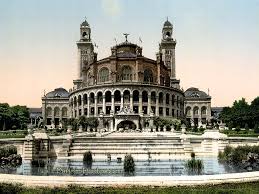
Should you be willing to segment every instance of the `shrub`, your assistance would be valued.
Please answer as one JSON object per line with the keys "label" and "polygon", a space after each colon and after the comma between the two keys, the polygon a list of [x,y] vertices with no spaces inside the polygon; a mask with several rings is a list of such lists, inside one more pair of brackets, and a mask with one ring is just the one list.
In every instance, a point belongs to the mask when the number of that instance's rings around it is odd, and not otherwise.
{"label": "shrub", "polygon": [[202,160],[193,158],[192,159],[187,161],[186,165],[185,165],[188,171],[192,173],[195,173],[200,174],[202,171],[204,167]]}
{"label": "shrub", "polygon": [[91,151],[86,152],[84,153],[83,162],[87,164],[92,164],[93,160]]}
{"label": "shrub", "polygon": [[249,129],[249,126],[246,122],[245,127],[245,128],[248,132]]}
{"label": "shrub", "polygon": [[219,151],[218,155],[218,159],[221,161],[225,160],[225,156],[224,152],[220,151]]}
{"label": "shrub", "polygon": [[193,151],[191,154],[191,158],[195,159],[195,153]]}
{"label": "shrub", "polygon": [[249,153],[255,154],[259,154],[259,146],[239,146],[235,148],[233,148],[229,146],[227,146],[226,148],[225,146],[224,152],[219,152],[218,158],[221,160],[226,160],[224,161],[230,162],[236,165],[237,163],[238,165],[243,163],[243,161],[246,161]]}
{"label": "shrub", "polygon": [[13,145],[8,145],[6,146],[0,147],[0,158],[3,157],[7,157],[14,154],[17,154],[17,148]]}
{"label": "shrub", "polygon": [[134,174],[135,170],[135,163],[133,158],[130,154],[126,154],[128,155],[125,155],[124,162],[124,173],[129,174],[127,175],[131,174]]}
{"label": "shrub", "polygon": [[241,128],[240,130],[240,126],[237,126],[235,129],[235,130],[237,133],[240,132]]}
{"label": "shrub", "polygon": [[254,133],[259,133],[259,126],[256,124],[254,127]]}

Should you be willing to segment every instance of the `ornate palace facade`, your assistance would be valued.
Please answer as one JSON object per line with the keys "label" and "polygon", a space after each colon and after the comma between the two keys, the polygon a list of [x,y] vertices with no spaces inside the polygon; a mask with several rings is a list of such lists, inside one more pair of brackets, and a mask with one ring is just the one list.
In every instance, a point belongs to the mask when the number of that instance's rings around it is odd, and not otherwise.
{"label": "ornate palace facade", "polygon": [[[175,50],[176,42],[173,36],[173,25],[168,21],[165,22],[162,29],[162,36],[156,56],[156,60],[150,59],[142,55],[142,48],[135,44],[129,42],[127,38],[128,34],[125,34],[125,41],[112,47],[110,56],[97,61],[97,53],[94,52],[94,47],[91,37],[91,28],[86,20],[80,26],[80,39],[77,43],[78,51],[78,79],[73,81],[74,85],[72,89],[67,93],[64,91],[59,91],[62,95],[49,93],[42,98],[43,106],[43,116],[47,122],[47,126],[53,125],[57,126],[62,119],[73,118],[79,118],[80,116],[95,117],[99,119],[99,128],[104,128],[108,130],[117,130],[121,128],[128,128],[146,130],[153,128],[153,119],[156,117],[162,117],[171,119],[184,117],[184,91],[180,89],[180,80],[176,79],[175,64]],[[67,107],[67,115],[63,117],[62,108]],[[59,113],[55,112],[55,107],[58,107]]]}

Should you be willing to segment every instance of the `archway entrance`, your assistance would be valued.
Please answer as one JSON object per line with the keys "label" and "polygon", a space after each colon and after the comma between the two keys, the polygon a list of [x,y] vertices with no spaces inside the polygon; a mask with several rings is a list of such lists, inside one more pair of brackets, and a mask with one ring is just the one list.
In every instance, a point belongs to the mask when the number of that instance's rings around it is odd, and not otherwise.
{"label": "archway entrance", "polygon": [[121,130],[122,129],[126,131],[128,130],[131,131],[132,130],[136,130],[137,126],[136,125],[133,121],[125,120],[123,121],[121,121],[117,126],[117,130]]}

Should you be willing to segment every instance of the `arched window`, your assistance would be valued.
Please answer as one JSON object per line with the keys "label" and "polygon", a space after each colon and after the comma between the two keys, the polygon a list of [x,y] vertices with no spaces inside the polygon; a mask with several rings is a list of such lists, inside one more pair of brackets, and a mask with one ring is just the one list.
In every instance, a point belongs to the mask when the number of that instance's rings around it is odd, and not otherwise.
{"label": "arched window", "polygon": [[135,90],[133,92],[133,101],[135,102],[139,102],[139,91]]}
{"label": "arched window", "polygon": [[46,111],[46,113],[47,117],[51,117],[52,115],[52,108],[50,107],[48,107]]}
{"label": "arched window", "polygon": [[147,91],[143,91],[142,94],[142,102],[148,102],[148,95]]}
{"label": "arched window", "polygon": [[101,82],[104,82],[109,81],[109,72],[108,68],[105,67],[103,68],[99,71],[99,80],[97,81]]}
{"label": "arched window", "polygon": [[74,100],[74,106],[77,106],[77,97],[75,95]]}
{"label": "arched window", "polygon": [[191,114],[191,107],[186,107],[186,112],[185,112],[187,116],[190,116]]}
{"label": "arched window", "polygon": [[54,110],[54,115],[55,117],[59,117],[60,115],[60,111],[59,107],[55,107]]}
{"label": "arched window", "polygon": [[166,104],[169,104],[170,98],[169,100],[170,96],[167,92],[166,97]]}
{"label": "arched window", "polygon": [[68,108],[64,107],[62,109],[62,117],[67,117],[67,109]]}
{"label": "arched window", "polygon": [[199,113],[199,109],[196,105],[196,107],[194,107],[193,111],[193,115],[197,116]]}
{"label": "arched window", "polygon": [[130,66],[124,66],[122,70],[122,80],[132,80],[132,70]]}
{"label": "arched window", "polygon": [[84,94],[83,97],[84,104],[87,104],[88,103],[88,99],[87,94]]}
{"label": "arched window", "polygon": [[159,103],[162,104],[163,102],[163,93],[161,91],[159,94]]}
{"label": "arched window", "polygon": [[119,90],[116,90],[114,93],[114,101],[116,102],[120,102],[121,100],[121,94]]}
{"label": "arched window", "polygon": [[103,102],[103,96],[102,92],[98,92],[97,97],[97,102],[98,104]]}
{"label": "arched window", "polygon": [[152,91],[154,92],[151,92],[151,103],[154,103],[155,105],[156,101],[156,92]]}
{"label": "arched window", "polygon": [[111,92],[110,91],[106,91],[105,94],[105,102],[111,102]]}
{"label": "arched window", "polygon": [[207,109],[204,105],[201,109],[201,113],[202,115],[206,115],[207,113]]}
{"label": "arched window", "polygon": [[153,74],[151,70],[150,69],[146,69],[145,71],[144,69],[144,82],[151,83],[153,83]]}
{"label": "arched window", "polygon": [[81,106],[82,104],[82,99],[80,94],[78,97],[78,105]]}
{"label": "arched window", "polygon": [[127,90],[126,89],[123,93],[123,99],[124,103],[129,103],[130,101],[130,92]]}

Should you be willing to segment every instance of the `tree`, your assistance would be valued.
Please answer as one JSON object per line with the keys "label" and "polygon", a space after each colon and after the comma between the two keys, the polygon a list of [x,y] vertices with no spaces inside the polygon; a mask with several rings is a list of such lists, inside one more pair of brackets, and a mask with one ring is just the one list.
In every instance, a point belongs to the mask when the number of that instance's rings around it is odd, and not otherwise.
{"label": "tree", "polygon": [[69,118],[67,124],[68,122],[68,125],[72,126],[72,130],[77,130],[78,124],[78,120],[74,118]]}
{"label": "tree", "polygon": [[19,105],[11,107],[11,111],[12,115],[11,118],[12,122],[12,126],[11,127],[15,126],[20,129],[24,129],[26,128],[28,123],[29,123],[29,120],[30,116],[28,108],[25,106],[20,106]]}
{"label": "tree", "polygon": [[220,115],[220,119],[221,119],[226,123],[229,128],[236,127],[238,126],[242,128],[253,128],[257,122],[258,124],[259,122],[259,96],[252,101],[252,102],[250,106],[243,97],[241,100],[237,100],[234,102],[232,107],[224,107],[223,110]]}
{"label": "tree", "polygon": [[4,129],[8,128],[8,126],[11,121],[11,117],[12,115],[10,107],[7,103],[0,103],[0,125],[2,130],[6,130]]}
{"label": "tree", "polygon": [[84,116],[80,116],[78,122],[78,124],[82,126],[84,128],[82,129],[86,129],[88,125],[87,118]]}
{"label": "tree", "polygon": [[99,123],[98,119],[95,117],[90,117],[86,119],[87,125],[88,126],[92,129],[96,129],[98,127]]}

